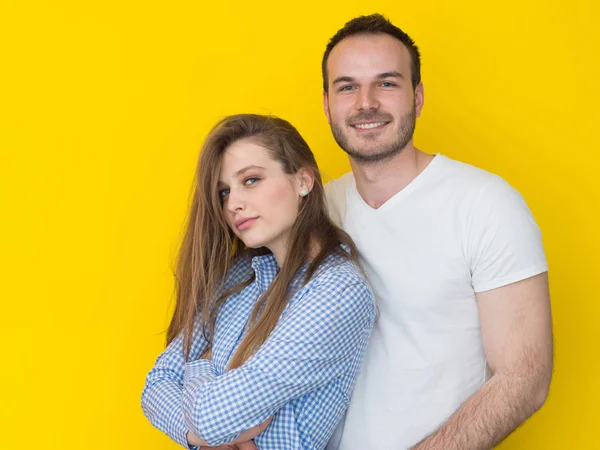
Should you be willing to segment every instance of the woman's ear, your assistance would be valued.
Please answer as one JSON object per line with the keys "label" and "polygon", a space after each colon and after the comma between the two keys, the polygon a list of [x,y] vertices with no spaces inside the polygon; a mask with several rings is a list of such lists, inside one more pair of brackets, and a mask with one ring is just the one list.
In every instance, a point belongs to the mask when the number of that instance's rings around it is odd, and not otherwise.
{"label": "woman's ear", "polygon": [[314,174],[311,169],[305,168],[300,168],[295,175],[297,184],[298,192],[301,196],[306,196],[312,189],[314,185]]}

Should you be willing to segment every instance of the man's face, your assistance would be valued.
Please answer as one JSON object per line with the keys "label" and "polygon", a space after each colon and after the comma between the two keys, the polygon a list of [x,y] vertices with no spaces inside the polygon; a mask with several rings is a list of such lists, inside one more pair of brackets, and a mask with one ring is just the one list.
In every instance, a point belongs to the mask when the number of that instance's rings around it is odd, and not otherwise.
{"label": "man's face", "polygon": [[352,36],[345,39],[335,46],[329,56],[327,63],[329,93],[324,93],[324,106],[336,143],[358,162],[372,162],[386,160],[403,150],[412,140],[416,119],[420,114],[423,101],[422,84],[414,90],[411,80],[411,58],[407,48],[398,40],[386,34]]}

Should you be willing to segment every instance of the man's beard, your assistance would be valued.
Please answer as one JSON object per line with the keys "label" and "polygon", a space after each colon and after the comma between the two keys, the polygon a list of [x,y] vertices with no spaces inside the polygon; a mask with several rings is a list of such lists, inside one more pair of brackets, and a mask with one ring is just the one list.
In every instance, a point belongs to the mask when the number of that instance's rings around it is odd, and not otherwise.
{"label": "man's beard", "polygon": [[[398,120],[400,124],[396,139],[388,143],[382,143],[380,147],[375,151],[362,151],[357,147],[352,147],[349,143],[348,135],[343,127],[335,123],[331,122],[331,127],[334,138],[337,143],[351,158],[360,163],[373,163],[388,160],[403,150],[411,140],[414,134],[416,119],[416,111],[412,109]],[[345,124],[346,129],[350,127],[352,123],[363,121],[378,122],[376,121],[389,122],[391,118],[389,115],[380,113],[360,113],[357,115],[346,119]],[[365,135],[358,138],[365,141],[370,140],[375,143],[380,136],[374,134],[372,135]]]}

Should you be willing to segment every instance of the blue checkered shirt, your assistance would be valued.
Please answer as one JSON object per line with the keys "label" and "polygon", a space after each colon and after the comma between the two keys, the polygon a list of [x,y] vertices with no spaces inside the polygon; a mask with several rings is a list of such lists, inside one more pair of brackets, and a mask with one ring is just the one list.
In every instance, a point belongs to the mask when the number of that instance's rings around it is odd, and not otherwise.
{"label": "blue checkered shirt", "polygon": [[190,355],[190,362],[186,363],[182,348],[182,337],[175,338],[159,357],[148,375],[142,397],[142,406],[146,416],[154,426],[188,449],[186,434],[188,430],[214,447],[236,440],[241,432],[258,425],[273,416],[272,423],[253,440],[260,450],[323,449],[346,409],[367,345],[375,317],[374,297],[370,288],[356,265],[336,255],[330,255],[307,284],[302,286],[307,265],[296,276],[291,286],[299,286],[267,340],[243,366],[232,370],[225,369],[242,339],[250,314],[255,303],[272,282],[279,268],[271,254],[250,259],[242,257],[234,265],[227,277],[226,288],[248,279],[255,272],[255,281],[239,293],[231,296],[221,306],[216,319],[211,361],[197,359],[208,346],[201,333],[196,333]]}

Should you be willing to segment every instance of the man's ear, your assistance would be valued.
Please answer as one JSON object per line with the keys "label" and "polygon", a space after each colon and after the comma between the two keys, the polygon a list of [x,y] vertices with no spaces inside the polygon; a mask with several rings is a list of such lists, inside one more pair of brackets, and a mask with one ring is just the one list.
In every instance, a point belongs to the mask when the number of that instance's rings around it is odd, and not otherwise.
{"label": "man's ear", "polygon": [[424,104],[424,87],[422,82],[420,82],[416,88],[415,91],[415,113],[417,118],[420,117],[421,112]]}
{"label": "man's ear", "polygon": [[328,99],[328,94],[327,92],[323,92],[323,106],[325,114],[327,118],[328,123],[331,124],[330,116],[329,112]]}

